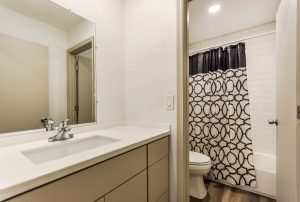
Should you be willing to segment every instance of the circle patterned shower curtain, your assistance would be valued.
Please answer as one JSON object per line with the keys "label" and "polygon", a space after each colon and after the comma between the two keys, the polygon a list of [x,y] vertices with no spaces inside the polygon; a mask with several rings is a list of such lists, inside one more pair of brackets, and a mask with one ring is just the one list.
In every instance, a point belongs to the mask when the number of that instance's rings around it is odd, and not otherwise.
{"label": "circle patterned shower curtain", "polygon": [[[247,81],[247,74],[246,67],[238,67],[225,70],[220,68],[214,71],[200,72],[195,72],[190,76],[189,83],[189,136],[190,150],[209,155],[213,163],[210,176],[217,180],[225,180],[230,183],[236,185],[244,185],[256,187],[256,178],[253,160],[253,155],[251,135],[251,130]],[[206,69],[202,67],[197,69]]]}

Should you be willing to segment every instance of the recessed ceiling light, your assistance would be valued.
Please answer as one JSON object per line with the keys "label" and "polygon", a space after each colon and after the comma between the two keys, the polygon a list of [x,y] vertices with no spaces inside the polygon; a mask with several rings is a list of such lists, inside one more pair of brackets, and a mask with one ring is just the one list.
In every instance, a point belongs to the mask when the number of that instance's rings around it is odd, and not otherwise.
{"label": "recessed ceiling light", "polygon": [[222,7],[218,4],[214,4],[216,5],[212,5],[209,9],[209,11],[208,9],[209,13],[214,13],[218,12],[221,8]]}

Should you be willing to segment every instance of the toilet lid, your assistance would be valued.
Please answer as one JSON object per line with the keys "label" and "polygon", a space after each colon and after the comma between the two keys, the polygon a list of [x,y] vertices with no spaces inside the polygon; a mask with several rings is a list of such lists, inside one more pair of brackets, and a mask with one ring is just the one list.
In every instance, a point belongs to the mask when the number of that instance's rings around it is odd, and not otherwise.
{"label": "toilet lid", "polygon": [[207,164],[211,162],[211,161],[210,157],[207,156],[198,152],[196,152],[190,151],[189,154],[189,160],[190,164]]}

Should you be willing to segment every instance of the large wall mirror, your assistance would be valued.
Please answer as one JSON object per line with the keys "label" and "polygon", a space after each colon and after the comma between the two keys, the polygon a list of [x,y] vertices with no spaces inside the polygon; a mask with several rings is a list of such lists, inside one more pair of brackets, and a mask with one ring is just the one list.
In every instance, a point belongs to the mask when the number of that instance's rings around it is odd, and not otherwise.
{"label": "large wall mirror", "polygon": [[66,118],[70,118],[70,124],[79,124],[96,122],[95,103],[94,44],[95,36],[95,24],[67,10],[48,0],[0,0],[0,120],[0,133],[5,133],[19,131],[38,129],[43,128],[41,121],[42,117],[51,117],[56,124]]}

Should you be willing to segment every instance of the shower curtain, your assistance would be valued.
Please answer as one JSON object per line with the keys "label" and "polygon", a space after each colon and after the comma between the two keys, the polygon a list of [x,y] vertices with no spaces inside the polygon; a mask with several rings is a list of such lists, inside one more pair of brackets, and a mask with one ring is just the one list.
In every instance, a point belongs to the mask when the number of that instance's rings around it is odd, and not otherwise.
{"label": "shower curtain", "polygon": [[190,57],[189,100],[189,141],[191,150],[208,155],[212,160],[212,168],[210,174],[211,177],[217,180],[225,180],[230,183],[236,185],[245,185],[255,187],[256,183],[255,169],[253,163],[253,158],[249,105],[246,64],[245,47],[244,42],[239,44],[226,47],[221,47],[196,54]]}

